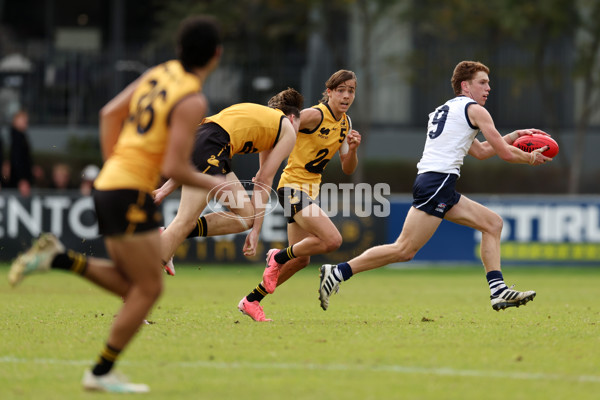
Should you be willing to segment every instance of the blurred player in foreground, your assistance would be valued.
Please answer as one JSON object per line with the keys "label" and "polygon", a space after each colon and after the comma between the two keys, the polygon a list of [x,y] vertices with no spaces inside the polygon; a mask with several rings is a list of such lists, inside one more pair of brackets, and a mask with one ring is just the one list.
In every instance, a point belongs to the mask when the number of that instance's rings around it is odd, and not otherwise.
{"label": "blurred player in foreground", "polygon": [[288,221],[287,228],[289,247],[281,250],[272,248],[267,254],[267,267],[264,272],[262,282],[250,293],[239,301],[238,309],[256,321],[271,321],[265,317],[260,301],[297,272],[309,264],[311,255],[322,254],[337,250],[342,242],[342,236],[330,219],[320,207],[317,199],[323,171],[336,152],[339,152],[343,172],[349,175],[353,173],[358,163],[357,150],[361,140],[360,134],[352,128],[351,121],[346,113],[354,101],[357,82],[354,72],[346,70],[339,70],[326,81],[326,90],[319,105],[301,111],[299,136],[278,184],[278,197]]}
{"label": "blurred player in foreground", "polygon": [[[429,116],[426,142],[422,157],[418,165],[418,174],[413,186],[413,203],[408,213],[401,233],[395,243],[371,248],[350,261],[335,265],[324,264],[320,270],[320,303],[324,311],[328,308],[330,294],[338,292],[340,282],[350,279],[355,274],[393,263],[410,261],[434,234],[443,219],[478,230],[482,233],[481,246],[481,256],[491,294],[491,304],[494,310],[523,305],[535,297],[535,291],[520,292],[507,287],[501,271],[500,240],[503,222],[501,217],[486,207],[456,192],[455,187],[464,157],[468,154],[480,160],[497,155],[504,161],[536,166],[552,160],[541,154],[547,146],[529,153],[523,151],[511,145],[519,136],[534,134],[548,134],[536,129],[517,130],[503,137],[497,130],[490,114],[484,107],[490,92],[489,68],[478,62],[462,61],[455,68],[451,81],[456,97],[435,109]],[[481,142],[475,138],[480,130],[487,141]]]}
{"label": "blurred player in foreground", "polygon": [[126,300],[114,320],[105,346],[93,368],[85,371],[82,382],[84,389],[110,392],[131,393],[149,392],[148,385],[130,383],[123,377],[111,371],[114,363],[141,327],[146,316],[158,299],[163,289],[160,255],[159,216],[151,194],[159,180],[161,173],[187,185],[212,189],[225,180],[198,173],[189,161],[196,127],[206,113],[207,101],[201,93],[202,84],[210,72],[217,66],[222,50],[217,23],[211,18],[199,16],[182,20],[177,39],[177,58],[152,68],[131,84],[104,106],[100,113],[100,142],[105,163],[94,184],[96,190],[93,194],[100,232],[105,238],[105,244],[111,260],[94,258],[68,250],[51,234],[43,234],[28,251],[14,260],[9,273],[9,283],[14,286],[30,273],[59,269],[72,271]]}
{"label": "blurred player in foreground", "polygon": [[[171,258],[179,245],[187,238],[202,236],[215,236],[243,232],[251,228],[244,245],[243,251],[246,256],[254,256],[267,205],[269,201],[273,179],[279,167],[294,147],[300,122],[300,111],[303,105],[303,96],[291,87],[270,98],[267,106],[250,103],[242,103],[231,106],[212,116],[206,118],[198,128],[192,159],[197,169],[208,176],[224,176],[227,183],[222,187],[219,198],[225,201],[230,211],[209,213],[204,216],[200,216],[214,194],[207,190],[186,185],[183,186],[178,210],[174,219],[161,234],[162,254],[163,264],[167,273],[174,275],[175,271]],[[231,169],[231,162],[234,154],[259,153],[260,167],[252,181],[253,191],[251,200],[248,196],[246,189]],[[180,185],[174,179],[170,179],[160,188],[153,192],[157,205]]]}

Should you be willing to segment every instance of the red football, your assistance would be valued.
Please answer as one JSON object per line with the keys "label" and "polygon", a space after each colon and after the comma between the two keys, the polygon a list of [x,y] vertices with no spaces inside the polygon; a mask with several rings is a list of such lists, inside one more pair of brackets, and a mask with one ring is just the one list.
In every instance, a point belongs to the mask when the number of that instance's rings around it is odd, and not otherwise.
{"label": "red football", "polygon": [[556,141],[549,136],[544,135],[540,134],[534,134],[532,135],[525,135],[520,137],[513,142],[513,146],[517,147],[522,150],[526,152],[530,152],[548,145],[549,148],[541,154],[551,158],[555,157],[559,151],[559,147]]}

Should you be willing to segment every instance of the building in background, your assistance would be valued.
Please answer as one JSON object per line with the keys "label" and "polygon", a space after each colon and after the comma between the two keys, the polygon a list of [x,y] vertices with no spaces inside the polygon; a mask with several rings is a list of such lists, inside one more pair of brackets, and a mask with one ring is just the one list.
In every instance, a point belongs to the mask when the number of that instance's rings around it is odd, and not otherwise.
{"label": "building in background", "polygon": [[[226,43],[223,61],[204,89],[214,112],[234,103],[244,101],[263,102],[276,92],[288,86],[299,88],[310,105],[320,99],[324,81],[335,69],[346,68],[357,71],[360,96],[352,110],[353,124],[364,134],[361,168],[383,168],[367,164],[387,162],[406,171],[411,182],[415,164],[422,149],[424,122],[433,107],[453,94],[448,79],[451,68],[461,59],[476,58],[492,67],[492,94],[487,105],[503,133],[516,128],[537,127],[551,131],[561,145],[561,152],[551,167],[554,174],[562,174],[572,165],[576,119],[585,105],[577,100],[584,88],[572,79],[579,34],[572,30],[558,31],[546,42],[542,70],[557,76],[545,93],[536,86],[535,53],[517,45],[513,39],[499,40],[491,34],[472,35],[468,43],[435,35],[436,25],[430,21],[431,2],[374,2],[315,2],[284,4],[297,17],[280,25],[282,9],[260,2],[243,3],[245,20],[225,23],[230,43]],[[168,36],[160,26],[168,26],[169,7],[142,0],[92,0],[83,2],[74,0],[0,1],[0,104],[23,104],[30,112],[34,151],[50,153],[65,152],[78,155],[96,152],[98,110],[112,95],[143,72],[146,67],[173,57]],[[592,192],[600,174],[600,160],[592,153],[600,144],[597,117],[589,130],[582,152],[584,179],[583,192]],[[79,167],[100,161],[89,155]],[[358,178],[368,180],[374,172],[361,171]],[[2,67],[21,63],[20,71]],[[555,184],[551,191],[564,192],[565,188]],[[531,74],[530,83],[523,79],[524,72]],[[403,183],[395,190],[410,191]],[[484,185],[481,190],[486,191],[494,188]],[[410,15],[405,8],[409,5],[413,7]],[[241,164],[241,170],[251,169]]]}

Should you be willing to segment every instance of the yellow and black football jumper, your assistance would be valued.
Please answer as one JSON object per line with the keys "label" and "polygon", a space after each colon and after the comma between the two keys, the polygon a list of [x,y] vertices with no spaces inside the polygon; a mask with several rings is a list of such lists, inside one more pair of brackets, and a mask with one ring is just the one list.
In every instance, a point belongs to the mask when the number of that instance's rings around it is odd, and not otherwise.
{"label": "yellow and black football jumper", "polygon": [[317,199],[324,169],[328,163],[341,146],[351,128],[349,117],[344,113],[340,119],[336,119],[327,103],[322,103],[313,107],[321,112],[322,118],[320,123],[314,130],[300,130],[295,145],[291,153],[278,185],[279,200],[284,209],[284,215],[293,223],[293,215]]}
{"label": "yellow and black football jumper", "polygon": [[186,71],[178,60],[171,60],[153,68],[145,74],[134,92],[129,108],[129,116],[125,121],[112,155],[106,161],[94,184],[96,191],[94,198],[99,225],[100,233],[107,235],[138,232],[156,228],[159,222],[151,194],[160,179],[160,173],[168,141],[170,119],[173,108],[186,97],[197,94],[201,89],[201,81],[197,76]]}
{"label": "yellow and black football jumper", "polygon": [[204,119],[197,132],[192,159],[193,163],[199,171],[209,174],[226,174],[231,172],[231,159],[234,154],[241,154],[256,153],[273,148],[277,142],[281,133],[283,119],[286,118],[282,111],[258,104],[248,103],[240,103],[229,107],[214,115]]}

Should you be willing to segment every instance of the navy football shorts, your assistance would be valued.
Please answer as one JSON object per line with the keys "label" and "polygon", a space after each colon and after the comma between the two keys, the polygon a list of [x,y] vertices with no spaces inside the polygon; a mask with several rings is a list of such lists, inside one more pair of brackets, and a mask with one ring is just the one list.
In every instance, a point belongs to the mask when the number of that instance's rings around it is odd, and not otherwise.
{"label": "navy football shorts", "polygon": [[461,195],[455,189],[455,185],[459,175],[454,174],[431,172],[418,174],[413,185],[413,201],[412,206],[429,214],[443,219],[445,215],[459,200]]}

